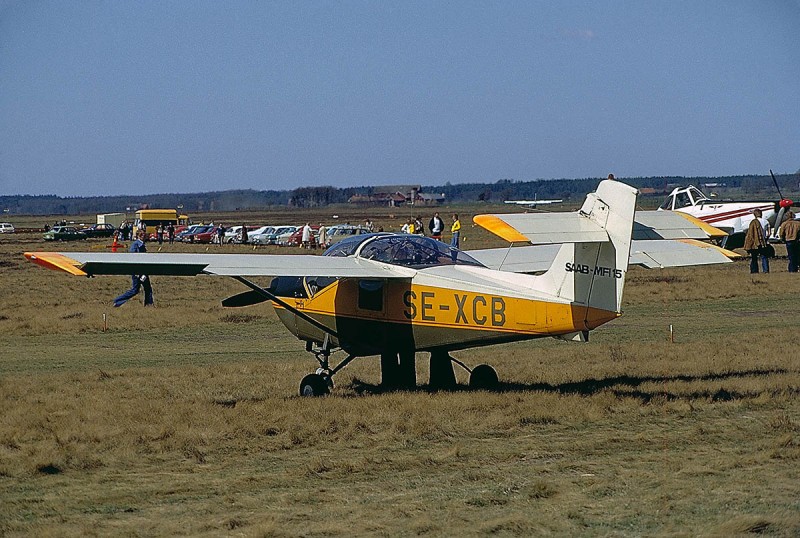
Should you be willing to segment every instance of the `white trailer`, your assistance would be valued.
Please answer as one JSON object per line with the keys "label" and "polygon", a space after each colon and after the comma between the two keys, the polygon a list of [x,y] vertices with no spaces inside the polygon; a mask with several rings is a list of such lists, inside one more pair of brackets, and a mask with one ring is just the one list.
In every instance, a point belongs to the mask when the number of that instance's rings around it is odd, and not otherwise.
{"label": "white trailer", "polygon": [[117,228],[126,220],[126,215],[123,213],[110,213],[106,214],[97,214],[97,224],[110,224]]}

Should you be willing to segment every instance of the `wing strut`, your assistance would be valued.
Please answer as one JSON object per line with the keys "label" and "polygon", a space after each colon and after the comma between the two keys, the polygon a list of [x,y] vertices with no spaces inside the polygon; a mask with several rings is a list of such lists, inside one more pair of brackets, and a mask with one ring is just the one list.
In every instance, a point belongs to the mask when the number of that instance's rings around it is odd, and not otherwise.
{"label": "wing strut", "polygon": [[267,289],[263,288],[241,276],[235,275],[230,276],[268,299],[280,305],[317,328],[339,339],[337,332],[333,330],[287,303],[271,292]]}

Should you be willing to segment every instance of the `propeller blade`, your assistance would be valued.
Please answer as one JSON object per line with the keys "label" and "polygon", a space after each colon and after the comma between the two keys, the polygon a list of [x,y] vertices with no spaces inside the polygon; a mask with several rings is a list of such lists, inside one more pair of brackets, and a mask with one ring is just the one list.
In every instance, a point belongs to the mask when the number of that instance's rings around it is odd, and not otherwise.
{"label": "propeller blade", "polygon": [[782,204],[776,216],[774,227],[773,225],[771,237],[776,239],[778,236],[778,231],[783,221],[784,215],[787,209]]}
{"label": "propeller blade", "polygon": [[776,189],[777,190],[781,200],[785,199],[782,195],[782,194],[778,185],[778,183],[771,169],[769,171]]}

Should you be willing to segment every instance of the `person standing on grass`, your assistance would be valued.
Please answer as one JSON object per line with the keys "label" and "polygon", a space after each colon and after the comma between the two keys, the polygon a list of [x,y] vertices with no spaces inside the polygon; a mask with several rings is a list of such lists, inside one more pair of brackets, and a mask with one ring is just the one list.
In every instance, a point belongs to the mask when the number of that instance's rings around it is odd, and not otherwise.
{"label": "person standing on grass", "polygon": [[798,272],[798,264],[800,264],[800,246],[798,242],[800,239],[800,221],[795,220],[795,214],[790,211],[787,215],[787,217],[781,225],[779,231],[780,238],[785,242],[788,260],[788,272]]}
{"label": "person standing on grass", "polygon": [[226,230],[225,226],[221,224],[218,226],[217,233],[218,243],[221,247],[224,243],[224,238]]}
{"label": "person standing on grass", "polygon": [[308,221],[303,227],[301,233],[301,248],[309,249],[311,245],[312,229]]}
{"label": "person standing on grass", "polygon": [[760,256],[763,272],[769,274],[769,261],[767,255],[767,242],[765,232],[760,220],[762,216],[761,210],[757,208],[753,210],[754,217],[750,223],[745,238],[744,249],[751,255],[750,270],[751,275],[759,273],[758,260]]}
{"label": "person standing on grass", "polygon": [[444,223],[437,211],[429,222],[429,228],[431,232],[431,238],[441,241],[442,234],[444,229]]}
{"label": "person standing on grass", "polygon": [[453,214],[452,219],[453,219],[453,223],[451,227],[452,238],[451,241],[451,246],[455,248],[459,248],[460,236],[461,224],[459,219],[458,214]]}
{"label": "person standing on grass", "polygon": [[327,246],[327,231],[324,225],[320,222],[319,226],[318,245],[324,250]]}
{"label": "person standing on grass", "polygon": [[[131,288],[114,299],[114,307],[120,307],[131,298],[139,293],[140,288],[144,288],[144,306],[151,306],[154,304],[151,283],[148,275],[131,275],[132,280],[132,284]],[[135,253],[142,253],[146,252],[146,247],[143,240],[145,233],[140,231],[137,235],[137,239],[133,241],[128,252]]]}

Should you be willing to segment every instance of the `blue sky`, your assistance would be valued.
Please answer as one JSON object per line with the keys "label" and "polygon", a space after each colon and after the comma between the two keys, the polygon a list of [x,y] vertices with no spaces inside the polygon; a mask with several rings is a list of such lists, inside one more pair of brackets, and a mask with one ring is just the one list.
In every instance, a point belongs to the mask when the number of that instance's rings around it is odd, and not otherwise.
{"label": "blue sky", "polygon": [[484,181],[617,176],[704,175],[710,176],[794,172],[800,169],[800,4],[796,1],[452,1],[296,1],[0,1],[0,194],[112,195],[239,189],[285,189],[313,185],[435,184]]}

